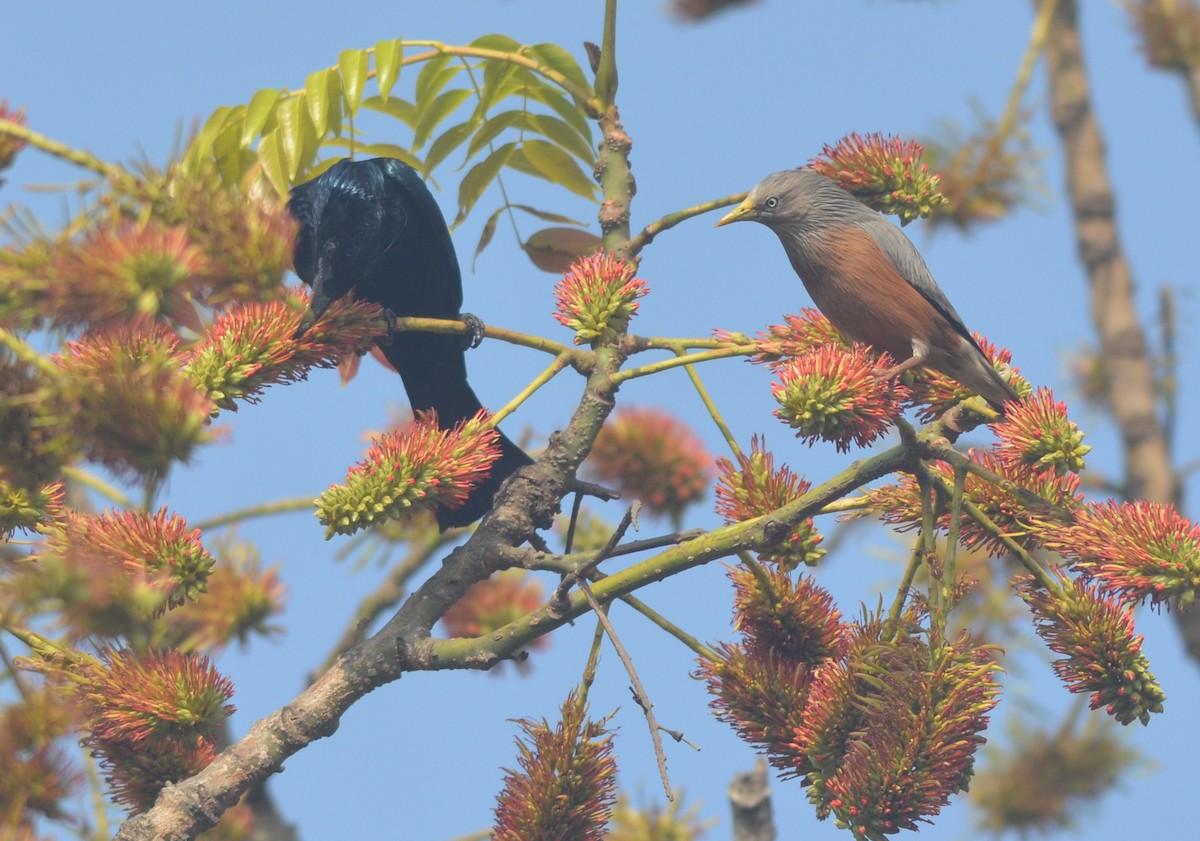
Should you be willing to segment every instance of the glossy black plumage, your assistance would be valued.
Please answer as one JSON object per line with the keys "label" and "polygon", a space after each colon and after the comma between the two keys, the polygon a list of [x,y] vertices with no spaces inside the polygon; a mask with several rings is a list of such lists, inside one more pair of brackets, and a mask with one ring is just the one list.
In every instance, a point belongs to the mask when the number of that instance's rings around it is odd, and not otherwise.
{"label": "glossy black plumage", "polygon": [[[288,209],[300,224],[294,256],[295,273],[313,289],[310,307],[318,318],[331,302],[346,295],[381,304],[397,317],[462,318],[462,279],[447,225],[432,195],[416,171],[396,159],[378,158],[361,161],[341,160],[318,177],[293,189]],[[467,345],[462,336],[404,331],[378,343],[381,351],[400,374],[413,411],[437,410],[439,425],[446,429],[477,412],[482,406],[468,383],[464,356]],[[492,472],[459,509],[438,508],[437,517],[442,529],[470,524],[489,510],[500,483],[518,468],[532,462],[524,452],[501,433],[501,458],[493,465]]]}

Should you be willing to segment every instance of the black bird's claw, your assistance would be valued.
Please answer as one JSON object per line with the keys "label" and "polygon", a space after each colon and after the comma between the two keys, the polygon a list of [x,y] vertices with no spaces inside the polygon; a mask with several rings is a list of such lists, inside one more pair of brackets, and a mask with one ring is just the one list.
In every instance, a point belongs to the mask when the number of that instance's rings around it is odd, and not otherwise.
{"label": "black bird's claw", "polygon": [[465,324],[467,328],[465,336],[466,342],[464,347],[473,349],[478,347],[484,338],[485,328],[484,322],[478,317],[470,313],[461,313],[459,317]]}
{"label": "black bird's claw", "polygon": [[386,334],[375,341],[380,347],[387,347],[391,345],[395,334],[395,325],[397,314],[390,308],[385,309],[385,317],[387,329]]}
{"label": "black bird's claw", "polygon": [[293,341],[301,339],[316,322],[317,317],[310,308],[306,308],[304,313],[302,314],[300,322],[296,330],[291,337]]}

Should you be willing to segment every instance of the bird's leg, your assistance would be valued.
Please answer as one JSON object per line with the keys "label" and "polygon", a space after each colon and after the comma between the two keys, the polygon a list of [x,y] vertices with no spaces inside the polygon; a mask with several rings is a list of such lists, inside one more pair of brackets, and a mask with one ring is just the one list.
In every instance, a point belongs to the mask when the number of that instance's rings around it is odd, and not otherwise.
{"label": "bird's leg", "polygon": [[926,361],[929,355],[929,349],[924,343],[914,340],[912,346],[913,353],[909,358],[889,368],[883,369],[875,369],[872,373],[877,381],[891,380],[897,376],[922,364]]}
{"label": "bird's leg", "polygon": [[467,326],[464,348],[474,348],[478,347],[484,338],[485,330],[484,322],[478,317],[470,313],[461,313],[459,317]]}

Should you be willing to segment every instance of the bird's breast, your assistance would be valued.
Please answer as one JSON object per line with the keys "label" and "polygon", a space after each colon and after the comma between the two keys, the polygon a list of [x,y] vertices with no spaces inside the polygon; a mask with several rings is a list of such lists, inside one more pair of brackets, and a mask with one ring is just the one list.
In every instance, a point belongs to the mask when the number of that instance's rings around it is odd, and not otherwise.
{"label": "bird's breast", "polygon": [[848,227],[809,238],[802,244],[783,242],[793,265],[818,309],[849,339],[872,345],[876,350],[885,351],[897,361],[903,361],[912,355],[914,340],[932,348],[957,348],[960,338],[953,326],[914,286],[905,279],[871,236],[860,228]]}

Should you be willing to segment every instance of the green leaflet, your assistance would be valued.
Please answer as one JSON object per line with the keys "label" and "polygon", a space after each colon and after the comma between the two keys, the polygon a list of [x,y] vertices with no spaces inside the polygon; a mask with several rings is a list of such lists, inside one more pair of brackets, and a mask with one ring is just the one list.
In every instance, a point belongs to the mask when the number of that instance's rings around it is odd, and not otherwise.
{"label": "green leaflet", "polygon": [[351,117],[355,116],[362,100],[369,67],[369,54],[367,50],[344,50],[339,54],[338,65],[341,77],[345,103]]}
{"label": "green leaflet", "polygon": [[558,146],[548,142],[534,139],[524,141],[522,148],[524,156],[536,174],[553,183],[558,184],[585,198],[594,199],[597,187],[593,179],[584,171],[570,154]]}
{"label": "green leaflet", "polygon": [[385,103],[393,86],[399,77],[403,58],[403,49],[401,40],[397,38],[391,40],[378,42],[375,47],[376,81],[380,96]]}

